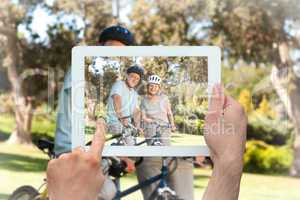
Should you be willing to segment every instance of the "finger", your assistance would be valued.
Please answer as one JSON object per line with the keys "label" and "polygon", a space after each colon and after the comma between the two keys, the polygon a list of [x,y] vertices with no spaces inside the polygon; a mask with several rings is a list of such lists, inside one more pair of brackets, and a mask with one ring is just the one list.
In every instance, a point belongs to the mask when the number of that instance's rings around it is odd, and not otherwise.
{"label": "finger", "polygon": [[223,84],[219,85],[220,97],[221,109],[224,109],[225,101],[226,100],[225,95],[225,91],[223,85],[221,85]]}
{"label": "finger", "polygon": [[239,104],[238,103],[234,98],[230,96],[226,96],[225,98],[224,109],[226,109],[231,106],[235,104]]}
{"label": "finger", "polygon": [[225,100],[224,91],[223,87],[219,84],[217,84],[213,87],[213,91],[211,96],[210,103],[208,111],[208,113],[221,113],[223,109],[224,102]]}
{"label": "finger", "polygon": [[61,160],[62,159],[67,159],[69,157],[70,153],[64,153],[62,154],[57,158]]}
{"label": "finger", "polygon": [[85,151],[84,148],[85,147],[80,147],[82,146],[78,147],[75,147],[77,148],[73,149],[72,153],[81,153]]}
{"label": "finger", "polygon": [[96,129],[92,142],[90,150],[91,153],[100,159],[101,159],[102,155],[102,153],[105,141],[105,136],[104,138],[105,132],[105,123],[103,119],[101,119],[97,121],[96,125]]}

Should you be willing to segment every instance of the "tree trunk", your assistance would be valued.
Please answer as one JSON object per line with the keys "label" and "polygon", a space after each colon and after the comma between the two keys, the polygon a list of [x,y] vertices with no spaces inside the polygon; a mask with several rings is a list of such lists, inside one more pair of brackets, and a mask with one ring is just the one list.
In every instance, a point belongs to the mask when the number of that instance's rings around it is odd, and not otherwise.
{"label": "tree trunk", "polygon": [[7,141],[7,143],[14,144],[31,144],[32,142],[30,133],[33,115],[33,111],[31,101],[30,103],[26,103],[25,97],[21,97],[23,98],[18,100],[18,105],[15,106],[15,115],[16,127]]}
{"label": "tree trunk", "polygon": [[7,52],[5,60],[8,70],[8,77],[12,87],[12,96],[14,101],[15,109],[15,115],[16,127],[7,142],[9,143],[32,144],[30,133],[31,125],[33,114],[32,104],[30,99],[26,99],[23,93],[21,85],[22,85],[22,81],[18,75],[17,70],[19,63],[19,54],[18,45],[17,32],[16,28],[12,30],[16,34],[7,35]]}
{"label": "tree trunk", "polygon": [[86,100],[87,112],[85,120],[86,125],[92,126],[95,121],[95,111],[96,105],[95,92],[96,94],[95,87],[91,82],[91,79],[89,78],[88,77],[89,81],[86,81],[86,87],[85,92]]}
{"label": "tree trunk", "polygon": [[287,43],[284,42],[279,45],[279,54],[281,63],[276,66],[273,66],[271,76],[271,80],[274,87],[280,99],[284,105],[289,117],[293,121],[295,133],[294,150],[294,157],[293,164],[289,173],[293,176],[300,176],[300,79],[292,75],[291,65],[290,64],[289,51]]}

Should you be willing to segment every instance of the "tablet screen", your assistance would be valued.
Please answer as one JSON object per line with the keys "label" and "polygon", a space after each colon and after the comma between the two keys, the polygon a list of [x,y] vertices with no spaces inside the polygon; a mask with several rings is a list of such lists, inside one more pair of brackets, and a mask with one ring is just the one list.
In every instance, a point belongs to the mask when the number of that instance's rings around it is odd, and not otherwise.
{"label": "tablet screen", "polygon": [[[207,93],[208,79],[208,66],[207,57],[189,57],[185,56],[169,57],[121,57],[111,57],[91,56],[85,58],[85,132],[86,140],[89,140],[95,129],[95,119],[102,117],[106,122],[108,130],[106,137],[107,139],[106,145],[125,145],[130,146],[161,145],[165,146],[176,145],[191,146],[198,145],[204,145],[203,132],[204,118],[208,103]],[[135,80],[140,78],[139,71],[134,71],[140,69],[144,72],[141,80]]]}

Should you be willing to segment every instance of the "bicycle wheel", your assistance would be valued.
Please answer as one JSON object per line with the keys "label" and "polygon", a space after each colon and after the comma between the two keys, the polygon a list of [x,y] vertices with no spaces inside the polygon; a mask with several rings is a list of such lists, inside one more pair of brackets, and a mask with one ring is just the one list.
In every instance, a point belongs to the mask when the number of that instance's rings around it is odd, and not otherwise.
{"label": "bicycle wheel", "polygon": [[17,188],[12,194],[9,198],[8,200],[38,200],[37,198],[39,194],[37,190],[31,186],[22,186],[18,188]]}

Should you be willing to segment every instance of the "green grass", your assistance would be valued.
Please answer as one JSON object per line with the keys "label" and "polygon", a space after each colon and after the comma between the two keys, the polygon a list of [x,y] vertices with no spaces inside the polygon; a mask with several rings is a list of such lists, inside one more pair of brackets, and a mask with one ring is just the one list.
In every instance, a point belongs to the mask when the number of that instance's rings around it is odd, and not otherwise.
{"label": "green grass", "polygon": [[[34,147],[15,145],[9,145],[0,141],[0,200],[6,200],[11,193],[18,187],[22,185],[31,185],[37,188],[42,184],[45,176],[45,171],[47,163],[47,156]],[[241,184],[240,200],[299,200],[300,194],[299,188],[300,186],[300,179],[292,178],[287,176],[265,175],[244,173]],[[195,169],[194,172],[195,179],[194,184],[196,200],[201,199],[202,196],[212,171],[208,169]],[[0,115],[0,140],[8,137],[14,127],[14,121],[11,116]],[[54,127],[53,123],[40,121],[35,118],[33,128],[39,137],[43,133],[53,138]],[[121,186],[124,189],[132,185],[136,184],[136,179],[135,175],[130,175],[122,179]],[[128,200],[138,200],[142,199],[140,192],[136,192],[123,199]]]}
{"label": "green grass", "polygon": [[11,194],[14,189],[22,185],[31,185],[37,188],[42,182],[44,176],[47,163],[47,157],[36,148],[32,147],[28,147],[16,145],[9,145],[4,143],[0,143],[0,199],[7,199],[8,195]]}
{"label": "green grass", "polygon": [[14,126],[15,122],[12,116],[10,115],[5,114],[1,114],[0,117],[0,140],[2,140],[2,141],[8,138],[11,132],[14,128]]}
{"label": "green grass", "polygon": [[[22,185],[31,185],[37,188],[43,183],[47,161],[47,157],[36,148],[34,147],[27,147],[15,145],[9,145],[4,143],[0,143],[0,199],[7,199],[8,195],[12,193],[13,190]],[[299,193],[300,179],[293,178],[285,176],[276,176],[252,174],[244,173],[242,178],[240,200],[299,200],[300,192]],[[212,171],[208,169],[195,169],[194,172],[195,179],[194,184],[196,199],[201,199],[200,197],[202,196]],[[130,175],[123,179],[121,183],[122,188],[124,189],[132,185],[136,184],[136,179],[134,175]],[[141,199],[141,192],[136,192],[124,199],[128,200],[137,199],[137,200]]]}
{"label": "green grass", "polygon": [[[189,146],[201,145],[205,145],[204,137],[199,135],[196,135],[184,134],[176,132],[177,133],[172,133],[171,139],[172,145],[180,146],[184,146],[191,145]],[[86,134],[86,141],[90,141],[92,139],[92,135],[90,134]],[[145,138],[143,137],[137,137],[137,142],[141,142],[145,140]],[[106,145],[110,144],[113,142],[115,142],[115,140],[111,140],[106,142]],[[111,134],[106,136],[108,138],[112,136]],[[146,145],[146,144],[147,143],[143,144]]]}
{"label": "green grass", "polygon": [[[34,141],[38,138],[44,137],[46,138],[53,139],[54,138],[55,126],[55,118],[53,114],[50,119],[51,120],[44,120],[46,119],[40,116],[35,116],[33,119],[31,133],[32,131],[32,137]],[[0,117],[0,141],[3,141],[7,139],[15,127],[15,121],[12,115],[8,114],[1,114]]]}

